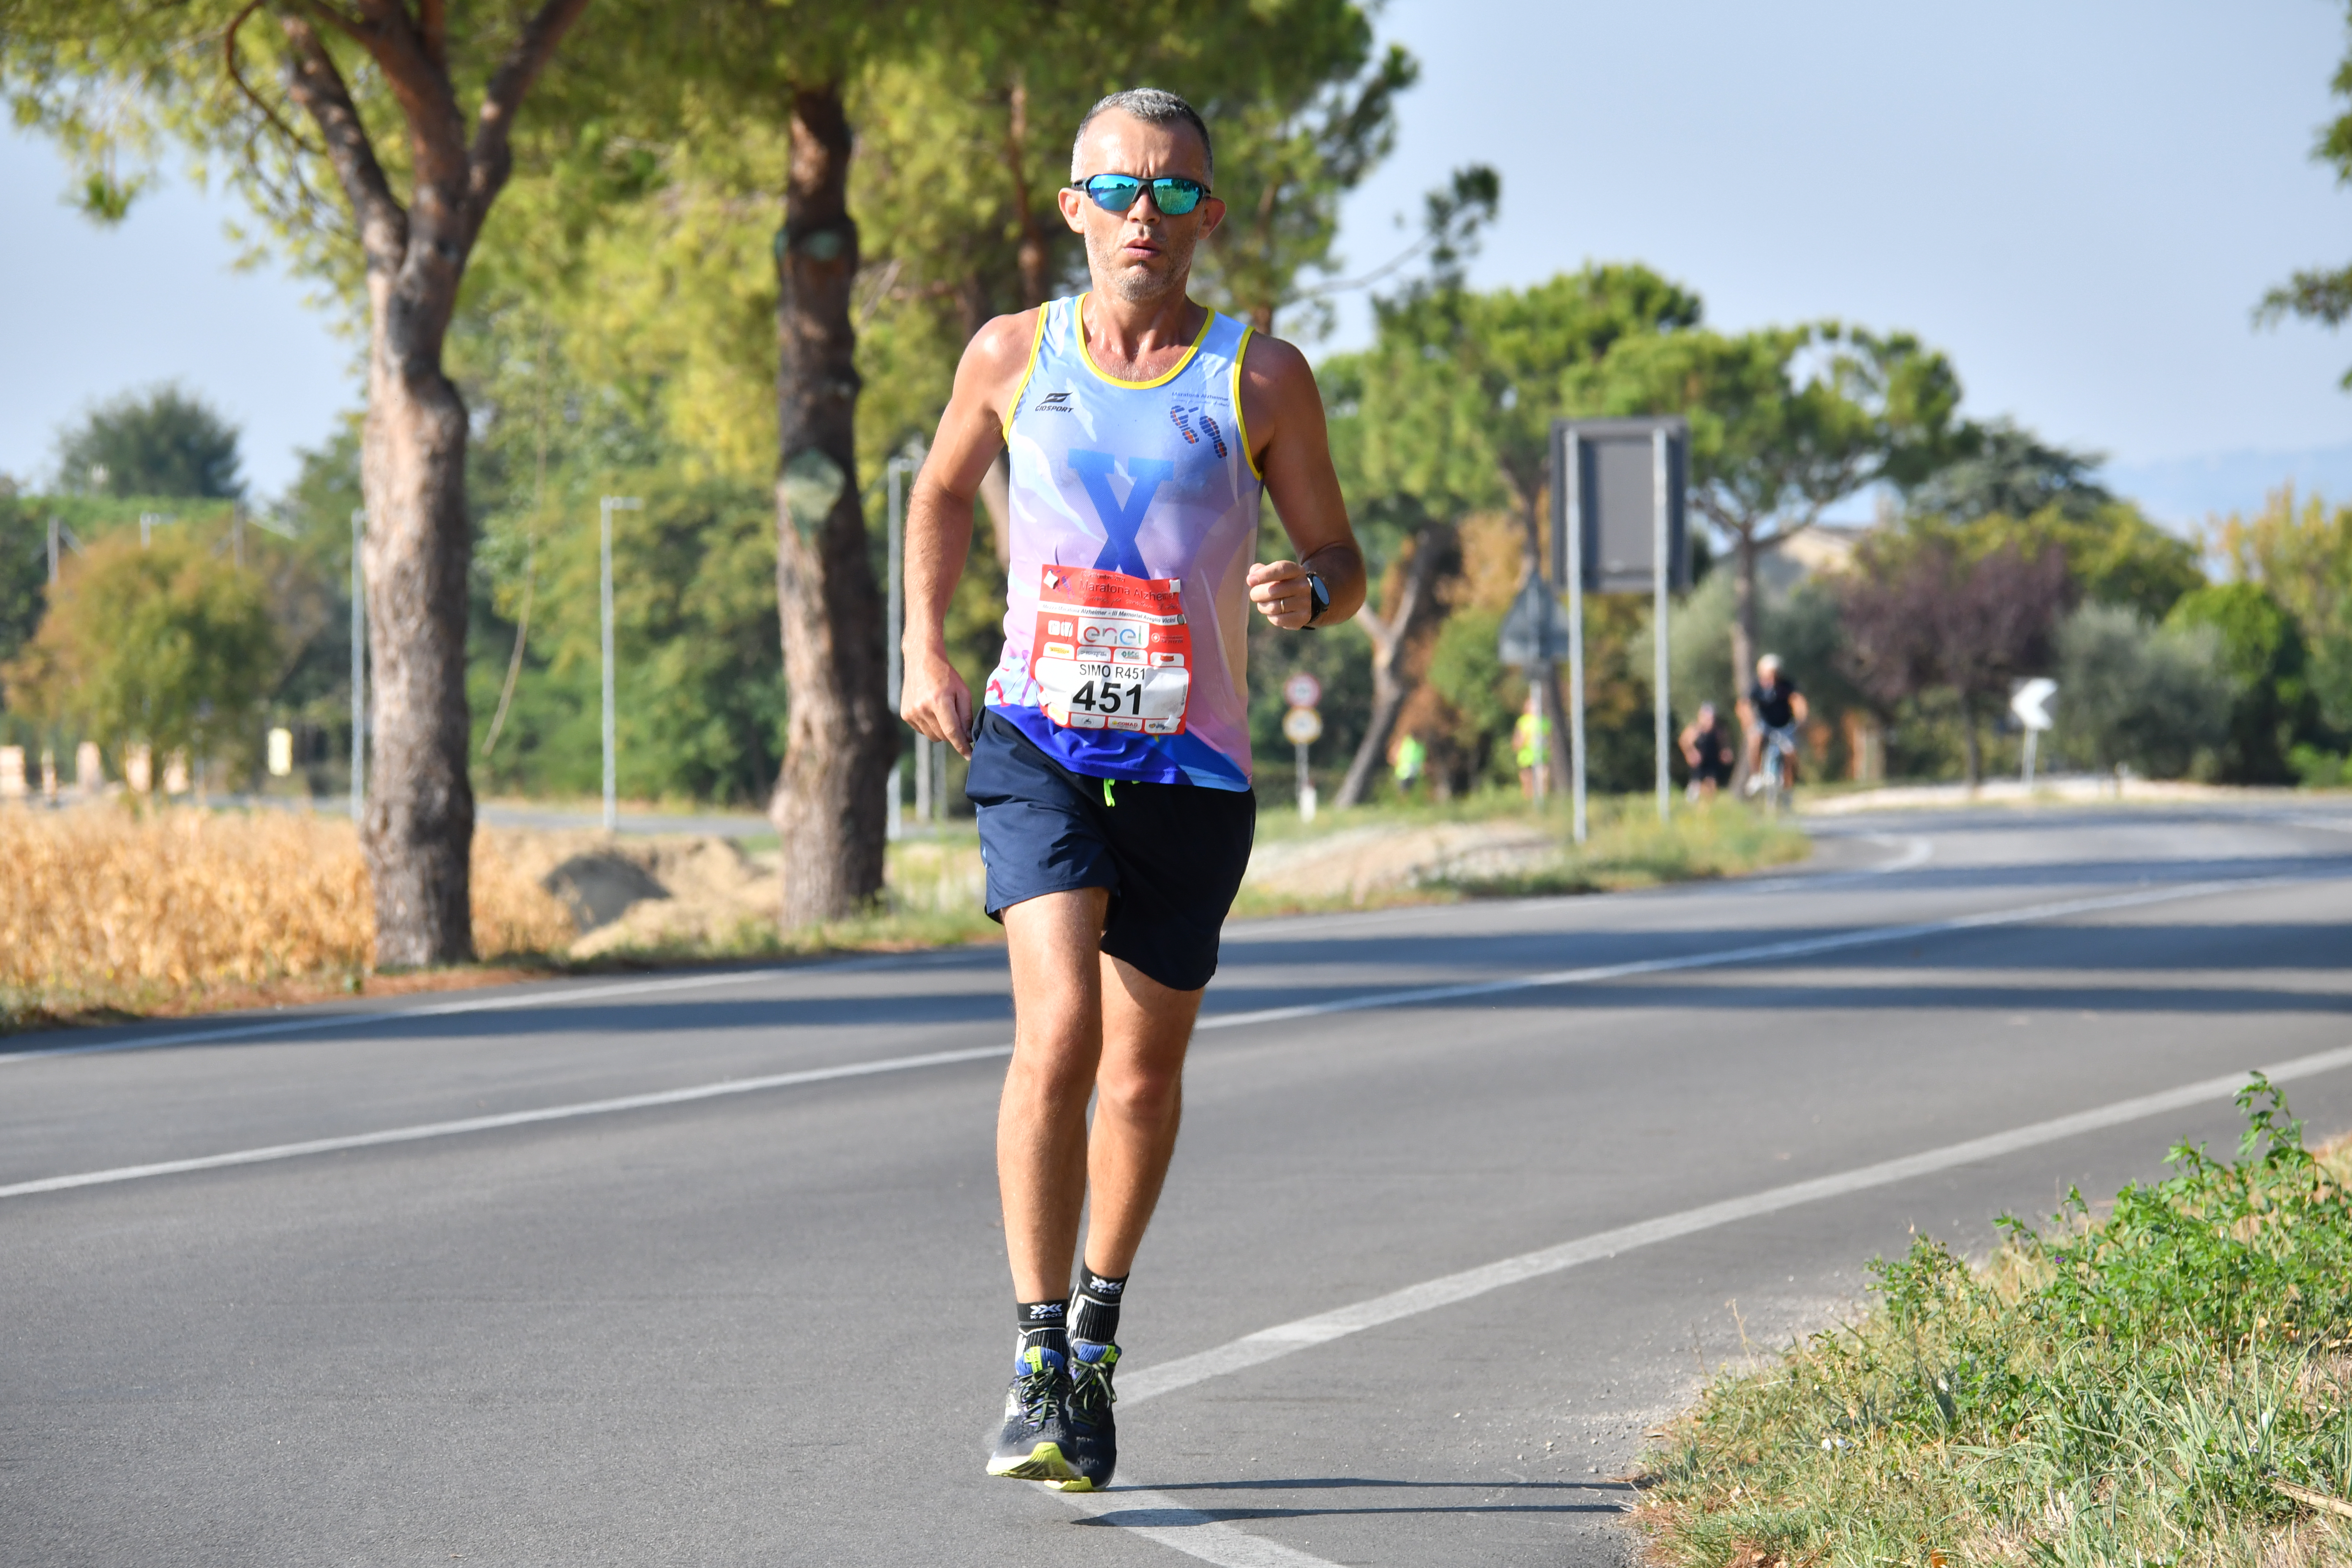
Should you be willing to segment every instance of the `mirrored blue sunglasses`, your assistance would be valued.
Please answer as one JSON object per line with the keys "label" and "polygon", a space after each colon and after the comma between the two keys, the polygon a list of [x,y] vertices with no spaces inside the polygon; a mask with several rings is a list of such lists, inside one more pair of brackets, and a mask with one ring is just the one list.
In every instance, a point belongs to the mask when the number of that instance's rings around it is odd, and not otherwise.
{"label": "mirrored blue sunglasses", "polygon": [[1122,174],[1099,174],[1075,184],[1105,211],[1123,215],[1132,207],[1140,194],[1149,186],[1155,206],[1164,216],[1181,216],[1191,213],[1210,192],[1202,183],[1184,177],[1161,177],[1148,179]]}

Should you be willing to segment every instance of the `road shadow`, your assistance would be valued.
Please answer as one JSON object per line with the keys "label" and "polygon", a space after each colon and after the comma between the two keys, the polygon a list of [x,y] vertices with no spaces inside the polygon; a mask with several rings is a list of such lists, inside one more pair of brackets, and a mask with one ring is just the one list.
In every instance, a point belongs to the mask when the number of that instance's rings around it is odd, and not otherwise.
{"label": "road shadow", "polygon": [[[1168,1528],[1210,1523],[1346,1516],[1502,1514],[1564,1514],[1614,1515],[1627,1511],[1638,1489],[1627,1481],[1423,1481],[1362,1477],[1264,1479],[1145,1485],[1137,1489],[1159,1495],[1188,1494],[1187,1506],[1178,1509],[1146,1507],[1113,1510],[1080,1520],[1082,1524],[1115,1528]],[[1511,1494],[1507,1500],[1472,1501],[1403,1500],[1342,1505],[1310,1503],[1220,1503],[1209,1500],[1212,1493],[1333,1492]],[[1616,1495],[1578,1501],[1550,1500],[1593,1492]]]}

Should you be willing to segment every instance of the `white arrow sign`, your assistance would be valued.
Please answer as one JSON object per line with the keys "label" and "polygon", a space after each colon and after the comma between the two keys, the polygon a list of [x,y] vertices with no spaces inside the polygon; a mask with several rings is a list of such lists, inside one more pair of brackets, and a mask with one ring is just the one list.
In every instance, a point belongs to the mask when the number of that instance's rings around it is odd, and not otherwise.
{"label": "white arrow sign", "polygon": [[2027,730],[2038,731],[2051,728],[2053,721],[2046,705],[2057,690],[2057,683],[2046,678],[2032,678],[2023,682],[2013,696],[2011,704],[2013,713]]}

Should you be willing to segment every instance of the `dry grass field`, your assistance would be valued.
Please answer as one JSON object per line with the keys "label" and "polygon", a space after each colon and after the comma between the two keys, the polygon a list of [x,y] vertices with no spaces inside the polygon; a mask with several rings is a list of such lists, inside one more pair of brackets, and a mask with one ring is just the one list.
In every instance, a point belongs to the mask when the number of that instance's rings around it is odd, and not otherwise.
{"label": "dry grass field", "polygon": [[[373,950],[373,918],[355,831],[348,820],[289,813],[219,814],[183,808],[141,816],[115,805],[100,805],[57,812],[0,810],[0,864],[8,868],[0,909],[0,1017],[152,1009],[163,998],[302,976],[362,973]],[[573,925],[560,901],[510,868],[490,836],[481,836],[474,850],[474,936],[482,958],[559,950],[572,940]]]}

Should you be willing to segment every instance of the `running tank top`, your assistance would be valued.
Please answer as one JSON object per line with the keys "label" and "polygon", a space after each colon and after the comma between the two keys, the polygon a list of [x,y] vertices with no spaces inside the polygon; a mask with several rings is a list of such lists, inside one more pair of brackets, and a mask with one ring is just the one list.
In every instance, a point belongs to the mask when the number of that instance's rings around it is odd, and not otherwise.
{"label": "running tank top", "polygon": [[1251,328],[1214,311],[1176,367],[1149,382],[1117,381],[1093,365],[1079,321],[1083,295],[1043,306],[1028,364],[1003,427],[1010,456],[1010,552],[1005,642],[983,700],[1066,769],[1087,776],[1243,790],[1251,783],[1246,705],[1247,574],[1255,552],[1262,489],[1239,408],[1239,369]]}

